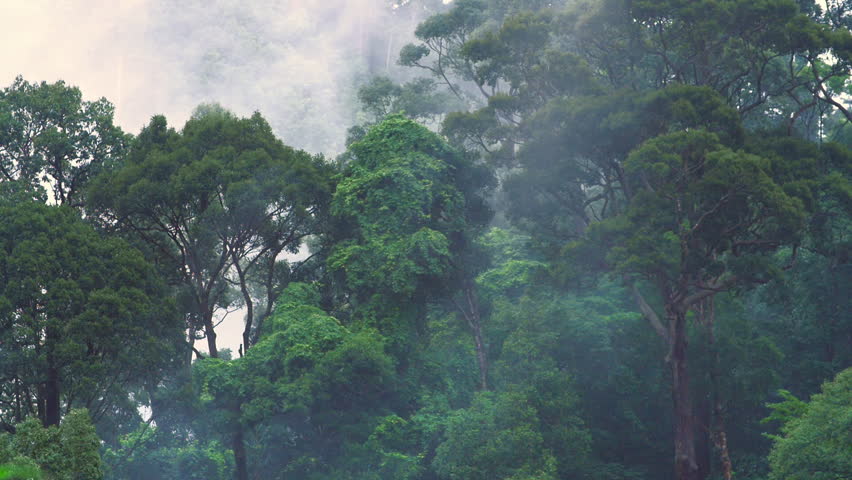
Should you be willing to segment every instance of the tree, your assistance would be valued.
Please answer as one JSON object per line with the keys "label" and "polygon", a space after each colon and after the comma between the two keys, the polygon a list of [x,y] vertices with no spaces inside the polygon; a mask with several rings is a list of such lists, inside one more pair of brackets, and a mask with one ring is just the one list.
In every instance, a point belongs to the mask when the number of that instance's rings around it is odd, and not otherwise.
{"label": "tree", "polygon": [[[297,252],[306,236],[314,232],[313,224],[329,188],[329,167],[318,157],[286,147],[275,137],[266,121],[258,114],[241,119],[218,107],[200,108],[180,133],[168,128],[164,117],[155,117],[136,139],[125,163],[96,179],[90,190],[94,211],[106,227],[127,232],[147,244],[177,283],[184,287],[193,305],[187,315],[187,325],[192,333],[203,330],[211,357],[218,356],[215,327],[215,316],[218,310],[243,305],[247,310],[242,348],[247,349],[255,339],[278,291],[276,265],[282,252]],[[255,311],[255,298],[251,295],[250,280],[261,277],[260,311]],[[236,285],[242,298],[238,301],[230,292]]]}
{"label": "tree", "polygon": [[[391,115],[373,129],[360,141],[350,146],[351,161],[346,165],[331,204],[333,214],[338,220],[333,249],[329,259],[330,270],[341,276],[352,293],[351,302],[379,323],[381,332],[394,338],[395,348],[404,348],[406,329],[410,332],[422,327],[423,304],[439,292],[448,292],[470,328],[475,343],[482,388],[487,388],[487,361],[473,279],[480,262],[473,241],[491,217],[482,195],[492,182],[488,171],[447,145],[438,135],[400,115]],[[405,309],[413,315],[412,321],[406,325],[390,325],[387,320],[402,314]]]}
{"label": "tree", "polygon": [[[248,350],[262,329],[262,322],[271,313],[275,296],[281,287],[276,276],[280,253],[297,253],[305,238],[314,231],[317,216],[328,192],[330,167],[320,158],[285,146],[274,136],[268,123],[257,112],[250,118],[239,119],[217,105],[200,106],[180,133],[168,128],[164,117],[155,117],[139,136],[124,165],[96,179],[90,191],[96,211],[105,225],[125,231],[147,244],[165,265],[171,277],[184,288],[192,306],[187,313],[187,326],[194,340],[196,331],[204,331],[210,357],[219,357],[216,341],[215,318],[217,311],[243,305],[246,309],[242,351]],[[235,430],[233,440],[238,478],[247,478],[242,431]],[[251,281],[259,278],[262,311],[256,313]],[[231,291],[235,285],[240,291],[241,301],[234,298]]]}
{"label": "tree", "polygon": [[62,80],[52,84],[44,82],[33,84],[18,76],[12,85],[0,91],[0,179],[5,182],[19,181],[39,191],[45,183],[50,190],[52,200],[57,203],[80,207],[84,204],[83,190],[90,179],[122,158],[126,150],[129,138],[113,123],[114,107],[104,98],[94,101],[83,101],[79,88],[67,86]]}
{"label": "tree", "polygon": [[773,480],[796,480],[803,479],[826,480],[840,480],[852,476],[852,399],[852,369],[847,369],[837,375],[834,380],[823,385],[821,393],[815,395],[805,404],[788,393],[786,401],[769,405],[774,413],[766,420],[782,420],[781,436],[774,436],[775,443],[769,456],[772,471],[769,478]]}
{"label": "tree", "polygon": [[0,437],[0,464],[4,464],[0,469],[0,478],[15,480],[41,478],[42,471],[49,479],[64,480],[99,480],[103,478],[99,451],[100,441],[95,432],[94,426],[85,409],[74,409],[64,418],[61,425],[55,426],[43,427],[37,419],[31,418],[18,425],[14,435],[4,434]]}
{"label": "tree", "polygon": [[376,77],[359,89],[358,97],[363,107],[372,117],[373,124],[380,121],[389,114],[402,113],[415,120],[422,121],[432,120],[449,111],[456,105],[446,93],[438,91],[434,81],[427,78],[419,78],[399,85],[394,83],[389,77]]}
{"label": "tree", "polygon": [[556,479],[556,462],[551,451],[547,449],[540,428],[537,411],[530,403],[530,399],[520,392],[506,393],[498,395],[487,392],[478,394],[470,408],[454,412],[448,420],[446,439],[438,448],[433,462],[436,472],[443,478],[454,480],[467,479],[476,480],[495,479],[504,480],[526,478],[549,480]]}
{"label": "tree", "polygon": [[[265,423],[284,422],[278,434],[268,439],[270,445],[261,445],[261,449],[274,449],[283,442],[288,448],[264,468],[268,472],[287,470],[304,475],[322,473],[326,464],[335,464],[342,460],[337,456],[347,444],[365,441],[375,415],[384,409],[383,398],[391,388],[394,375],[392,359],[384,351],[383,339],[374,331],[367,329],[355,331],[349,329],[318,307],[320,297],[317,286],[293,282],[284,291],[260,341],[241,358],[232,360],[208,358],[196,363],[195,383],[218,431],[242,435]],[[237,458],[237,478],[246,478],[247,471],[239,472],[241,460]],[[247,456],[247,451],[238,451],[235,443],[234,456]]]}
{"label": "tree", "polygon": [[198,438],[190,439],[183,438],[157,426],[153,427],[149,424],[142,424],[135,430],[121,437],[118,446],[106,448],[103,454],[105,478],[119,478],[129,480],[145,480],[153,477],[164,480],[228,480],[233,478],[234,467],[231,452],[219,440]]}
{"label": "tree", "polygon": [[658,314],[635,283],[632,288],[642,312],[659,335],[670,347],[667,359],[671,366],[675,421],[675,450],[677,478],[696,478],[694,418],[687,365],[687,324],[690,310],[697,311],[717,293],[769,280],[778,267],[768,255],[785,245],[796,245],[801,240],[809,213],[813,210],[813,192],[818,178],[817,159],[798,159],[792,164],[767,152],[736,150],[738,144],[706,129],[684,127],[646,141],[631,153],[624,166],[634,192],[630,202],[621,213],[591,225],[588,232],[589,243],[574,244],[575,254],[585,256],[591,252],[586,248],[604,247],[603,263],[630,282],[634,278],[646,281],[651,285],[664,313]]}
{"label": "tree", "polygon": [[[632,284],[632,273],[650,279],[668,318],[683,317],[680,322],[650,322],[667,343],[679,335],[685,340],[687,312],[704,306],[716,292],[764,281],[774,268],[766,257],[783,245],[800,243],[814,205],[819,163],[825,161],[829,147],[815,159],[795,160],[744,145],[758,136],[748,136],[745,128],[786,128],[787,134],[813,131],[808,116],[836,104],[847,77],[849,33],[828,18],[801,13],[794,1],[783,0],[768,2],[595,2],[562,9],[551,1],[552,11],[534,2],[515,11],[497,8],[501,2],[456,2],[450,11],[424,21],[416,32],[423,45],[406,47],[400,55],[404,63],[429,69],[459,94],[465,82],[475,84],[488,103],[475,111],[447,115],[442,130],[454,143],[478,148],[498,166],[516,167],[505,180],[510,219],[529,232],[560,275],[577,273],[578,264],[557,260],[573,250],[572,261],[594,259],[592,251],[572,248],[573,241],[593,249],[604,244],[610,254],[594,267],[611,267]],[[678,478],[698,478],[687,438],[693,433],[676,432]],[[692,429],[689,393],[675,392],[678,428]],[[653,321],[654,312],[637,287],[639,308]],[[708,227],[733,238],[695,238]],[[669,359],[676,364],[686,344],[676,340]],[[684,370],[673,373],[676,386],[686,379]],[[757,175],[750,186],[734,176]],[[780,135],[761,134],[781,145]],[[436,62],[424,63],[434,53]],[[731,192],[721,187],[731,181]]]}
{"label": "tree", "polygon": [[37,416],[45,426],[58,425],[63,415],[79,405],[88,408],[96,419],[118,406],[128,394],[127,389],[152,381],[171,355],[180,330],[172,301],[154,270],[139,252],[120,239],[102,237],[68,206],[48,206],[38,202],[0,199],[0,215],[5,219],[0,228],[0,321],[2,325],[2,374],[7,380],[0,392],[3,422],[19,423],[29,416]]}

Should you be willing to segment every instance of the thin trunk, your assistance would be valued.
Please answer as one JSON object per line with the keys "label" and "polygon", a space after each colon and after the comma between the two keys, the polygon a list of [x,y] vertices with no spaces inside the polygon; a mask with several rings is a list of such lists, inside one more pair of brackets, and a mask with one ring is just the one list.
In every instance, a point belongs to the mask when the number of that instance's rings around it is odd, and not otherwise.
{"label": "thin trunk", "polygon": [[274,303],[276,299],[275,278],[275,266],[277,257],[284,248],[284,244],[281,244],[268,252],[269,258],[266,268],[264,286],[266,293],[266,304],[262,311],[255,320],[256,324],[254,327],[254,331],[250,338],[252,344],[256,343],[261,335],[264,321],[272,314]]}
{"label": "thin trunk", "polygon": [[245,325],[242,337],[243,337],[243,346],[242,351],[247,351],[251,344],[251,330],[254,322],[253,307],[253,302],[249,293],[245,273],[239,263],[236,253],[232,253],[232,257],[233,263],[238,275],[241,293],[242,293],[246,308]]}
{"label": "thin trunk", "polygon": [[208,353],[211,358],[218,358],[218,351],[216,343],[216,335],[213,322],[213,310],[204,311],[204,318],[203,322],[205,330],[205,334],[208,345]]}
{"label": "thin trunk", "polygon": [[37,416],[42,422],[44,425],[45,419],[45,384],[39,384],[36,388],[36,410]]}
{"label": "thin trunk", "polygon": [[48,358],[49,365],[47,371],[47,380],[45,384],[45,414],[43,423],[45,427],[59,425],[61,417],[59,376],[58,369],[52,365],[52,359]]}
{"label": "thin trunk", "polygon": [[15,379],[15,413],[14,418],[16,424],[23,422],[24,417],[22,409],[22,405],[21,396],[22,396],[20,379],[17,376]]}
{"label": "thin trunk", "polygon": [[712,358],[712,363],[710,371],[711,386],[713,393],[713,406],[711,435],[715,448],[719,453],[723,476],[724,480],[731,480],[733,471],[727,443],[727,438],[724,420],[724,414],[719,387],[719,353],[715,339],[715,320],[714,297],[710,296],[704,302],[702,309],[702,315],[708,330],[708,342],[710,346]]}
{"label": "thin trunk", "polygon": [[388,36],[388,41],[386,55],[386,59],[385,72],[389,72],[390,67],[393,43],[394,37],[392,32]]}
{"label": "thin trunk", "polygon": [[672,392],[674,416],[675,470],[675,480],[701,480],[699,475],[695,449],[695,429],[687,364],[687,348],[686,313],[684,309],[672,308],[669,314],[671,345],[670,364],[672,375]]}
{"label": "thin trunk", "polygon": [[235,464],[235,480],[248,480],[247,463],[247,459],[242,427],[238,422],[235,428],[237,428],[232,437],[232,448],[234,452]]}
{"label": "thin trunk", "polygon": [[185,353],[184,364],[184,371],[188,379],[191,374],[192,364],[192,357],[195,350],[194,344],[195,342],[195,331],[193,327],[189,325],[186,330],[186,336],[188,349]]}
{"label": "thin trunk", "polygon": [[729,453],[723,413],[721,403],[717,398],[714,408],[714,416],[716,423],[714,439],[715,445],[719,452],[722,469],[723,478],[726,480],[731,480],[733,475],[732,462]]}
{"label": "thin trunk", "polygon": [[275,300],[274,277],[274,266],[275,262],[274,258],[270,260],[270,264],[267,269],[265,282],[266,294],[266,304],[262,315],[258,319],[254,334],[252,337],[253,342],[257,342],[262,332],[263,323],[272,313]]}
{"label": "thin trunk", "polygon": [[471,331],[473,337],[479,373],[479,388],[484,391],[489,390],[488,381],[488,366],[487,349],[483,338],[481,318],[478,305],[478,300],[472,285],[467,285],[464,290],[466,305],[457,303],[456,305],[464,317]]}
{"label": "thin trunk", "polygon": [[480,389],[484,391],[489,389],[487,378],[488,367],[488,363],[480,325],[476,325],[473,330],[473,334],[475,343],[475,346],[479,369],[480,377]]}
{"label": "thin trunk", "polygon": [[46,360],[47,364],[46,379],[43,390],[43,425],[46,427],[55,425],[59,425],[61,417],[59,373],[56,363],[54,348],[57,337],[56,330],[48,326],[45,331]]}
{"label": "thin trunk", "polygon": [[[234,253],[232,258],[239,280],[241,292],[243,296],[247,311],[245,319],[245,327],[243,333],[243,345],[240,351],[240,357],[251,347],[253,338],[251,334],[254,321],[254,314],[253,303],[248,288],[245,272],[240,265],[237,257]],[[239,419],[240,412],[237,408],[237,419],[235,427],[236,429],[232,437],[232,448],[234,455],[236,470],[236,480],[248,480],[247,459],[243,429]],[[274,268],[274,261],[276,254],[272,254],[272,268]]]}

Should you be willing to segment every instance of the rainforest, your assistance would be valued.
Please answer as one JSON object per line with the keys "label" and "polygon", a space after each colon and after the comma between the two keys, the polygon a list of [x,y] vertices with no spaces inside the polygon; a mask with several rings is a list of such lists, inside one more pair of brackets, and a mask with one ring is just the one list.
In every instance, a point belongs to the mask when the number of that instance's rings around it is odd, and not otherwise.
{"label": "rainforest", "polygon": [[[852,480],[852,0],[498,0],[208,1],[137,0],[48,5],[33,17],[9,3],[0,7],[20,41],[4,42],[0,99],[0,480]],[[60,72],[32,78],[30,66],[40,62]]]}

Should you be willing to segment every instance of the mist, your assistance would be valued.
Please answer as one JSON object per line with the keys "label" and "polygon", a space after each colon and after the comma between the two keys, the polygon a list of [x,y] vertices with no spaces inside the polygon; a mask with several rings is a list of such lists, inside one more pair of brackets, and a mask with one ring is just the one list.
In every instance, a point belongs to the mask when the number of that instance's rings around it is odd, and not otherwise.
{"label": "mist", "polygon": [[105,97],[116,105],[116,121],[126,132],[135,133],[155,114],[164,114],[171,125],[180,128],[199,103],[217,102],[240,116],[259,110],[286,144],[318,153],[334,154],[342,151],[346,128],[357,121],[356,88],[373,74],[399,75],[395,53],[408,39],[418,18],[413,9],[398,9],[385,0],[357,0],[334,2],[303,0],[237,2],[229,0],[198,1],[152,0],[61,2],[43,1],[4,3],[0,8],[4,21],[0,83],[8,86],[18,74],[30,81],[63,81],[80,87],[86,99]]}
{"label": "mist", "polygon": [[[413,73],[395,65],[398,49],[413,37],[412,33],[422,14],[413,8],[400,8],[387,0],[352,0],[332,2],[309,0],[263,0],[247,2],[228,0],[106,0],[57,2],[41,0],[0,4],[0,16],[6,20],[2,33],[0,83],[6,87],[19,75],[32,82],[62,80],[81,89],[85,99],[106,98],[116,106],[115,122],[129,133],[136,133],[155,115],[164,114],[172,127],[180,129],[198,104],[215,102],[243,117],[260,110],[284,144],[331,157],[343,150],[346,128],[360,121],[356,90],[374,74],[403,78]],[[229,313],[217,328],[223,347],[236,351],[241,341],[243,311]]]}
{"label": "mist", "polygon": [[19,477],[99,480],[270,479],[468,480],[559,479],[680,480],[816,478],[828,471],[852,479],[852,323],[850,241],[852,177],[852,2],[715,0],[625,2],[605,0],[202,0],[40,1],[0,5],[3,20],[0,113],[0,480]]}

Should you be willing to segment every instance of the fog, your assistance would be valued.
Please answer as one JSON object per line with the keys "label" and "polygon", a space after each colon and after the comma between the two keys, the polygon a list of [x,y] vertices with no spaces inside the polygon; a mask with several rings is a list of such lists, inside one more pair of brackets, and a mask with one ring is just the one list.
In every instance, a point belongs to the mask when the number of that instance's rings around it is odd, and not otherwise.
{"label": "fog", "polygon": [[[852,321],[849,242],[852,142],[852,1],[646,0],[8,0],[0,2],[0,390],[0,477],[147,480],[513,479],[711,480],[811,478],[828,471],[852,480],[847,444],[852,443]],[[87,108],[77,115],[60,80],[81,89],[85,100],[108,99],[123,131],[137,135],[153,115],[163,114],[176,130],[193,114],[198,121],[174,138],[162,134],[161,120],[126,147],[99,101],[96,123]],[[243,118],[259,110],[282,142],[321,156],[281,154],[268,130],[221,113],[224,108]],[[187,328],[200,337],[186,349]]]}
{"label": "fog", "polygon": [[[136,134],[155,114],[164,114],[172,126],[180,128],[199,103],[216,102],[242,116],[259,110],[286,144],[331,156],[342,151],[346,129],[359,120],[355,95],[357,86],[374,74],[398,76],[407,74],[395,65],[396,52],[408,39],[421,13],[410,7],[397,7],[387,0],[254,0],[248,3],[234,0],[34,0],[0,3],[3,27],[0,31],[0,85],[7,86],[19,75],[31,82],[62,80],[81,89],[85,99],[107,98],[116,106],[115,120],[125,131]],[[242,311],[231,312],[218,329],[221,346],[236,352],[242,338]],[[198,342],[198,348],[206,348],[205,342]]]}
{"label": "fog", "polygon": [[[81,88],[86,99],[105,97],[116,105],[116,121],[127,131],[135,133],[155,114],[165,114],[171,125],[180,127],[197,104],[214,101],[243,116],[260,110],[285,143],[314,152],[335,153],[342,149],[346,128],[356,121],[355,91],[358,84],[372,74],[393,73],[395,55],[416,22],[414,9],[396,8],[387,0],[255,0],[249,3],[232,0],[117,0],[57,1],[38,0],[23,2],[3,2],[0,6],[4,26],[0,35],[0,85],[9,85],[18,74],[30,81],[54,81],[60,79]],[[388,29],[390,14],[396,17]]]}

